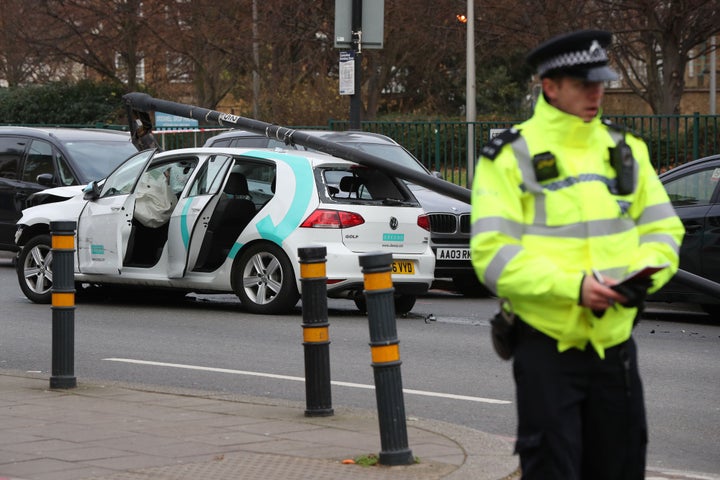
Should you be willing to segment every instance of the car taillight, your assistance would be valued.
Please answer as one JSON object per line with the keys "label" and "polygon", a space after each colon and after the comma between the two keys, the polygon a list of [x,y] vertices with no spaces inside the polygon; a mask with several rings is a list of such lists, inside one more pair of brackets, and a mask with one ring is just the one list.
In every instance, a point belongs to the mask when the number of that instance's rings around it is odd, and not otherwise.
{"label": "car taillight", "polygon": [[311,213],[309,217],[299,226],[303,228],[347,228],[363,224],[365,222],[362,216],[353,212],[319,209]]}
{"label": "car taillight", "polygon": [[423,214],[423,215],[418,216],[417,223],[418,226],[428,231],[430,231],[430,219],[428,215],[427,214]]}

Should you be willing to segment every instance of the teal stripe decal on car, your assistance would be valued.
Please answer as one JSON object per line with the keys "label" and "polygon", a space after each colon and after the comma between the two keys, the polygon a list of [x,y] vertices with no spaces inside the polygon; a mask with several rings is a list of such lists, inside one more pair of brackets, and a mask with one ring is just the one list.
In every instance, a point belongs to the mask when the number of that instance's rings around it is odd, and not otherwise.
{"label": "teal stripe decal on car", "polygon": [[[299,225],[303,219],[306,209],[311,200],[314,187],[314,182],[311,164],[306,158],[287,154],[279,158],[276,152],[254,151],[245,155],[263,158],[267,158],[284,162],[292,169],[296,182],[294,194],[289,208],[284,217],[275,225],[269,214],[257,221],[256,227],[261,237],[271,241],[281,246],[283,242]],[[236,243],[231,250],[228,256],[233,259],[243,245]]]}

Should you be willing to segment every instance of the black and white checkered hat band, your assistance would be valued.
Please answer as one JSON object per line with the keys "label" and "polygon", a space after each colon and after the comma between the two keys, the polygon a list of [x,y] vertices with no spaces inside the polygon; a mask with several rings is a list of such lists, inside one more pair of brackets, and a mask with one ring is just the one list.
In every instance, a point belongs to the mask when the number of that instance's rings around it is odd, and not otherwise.
{"label": "black and white checkered hat band", "polygon": [[592,66],[596,64],[606,64],[609,60],[606,50],[594,44],[587,50],[573,52],[569,52],[553,57],[538,65],[538,73],[541,77],[546,73],[552,70],[580,66]]}

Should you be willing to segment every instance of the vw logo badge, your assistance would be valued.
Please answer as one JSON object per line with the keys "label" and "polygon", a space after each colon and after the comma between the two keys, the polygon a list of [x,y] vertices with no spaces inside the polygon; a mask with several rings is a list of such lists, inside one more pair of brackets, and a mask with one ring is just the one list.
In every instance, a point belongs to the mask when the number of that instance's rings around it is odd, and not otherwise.
{"label": "vw logo badge", "polygon": [[398,226],[398,222],[397,218],[393,217],[391,217],[390,220],[389,225],[392,230],[396,230]]}

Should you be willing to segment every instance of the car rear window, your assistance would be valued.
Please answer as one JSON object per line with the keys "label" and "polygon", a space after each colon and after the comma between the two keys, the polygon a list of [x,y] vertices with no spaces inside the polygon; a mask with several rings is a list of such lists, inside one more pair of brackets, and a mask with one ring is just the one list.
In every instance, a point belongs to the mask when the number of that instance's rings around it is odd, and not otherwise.
{"label": "car rear window", "polygon": [[404,206],[417,206],[417,202],[401,182],[376,169],[362,167],[354,168],[338,168],[323,168],[322,173],[322,183],[325,189],[324,196],[330,200],[338,203],[391,205]]}

